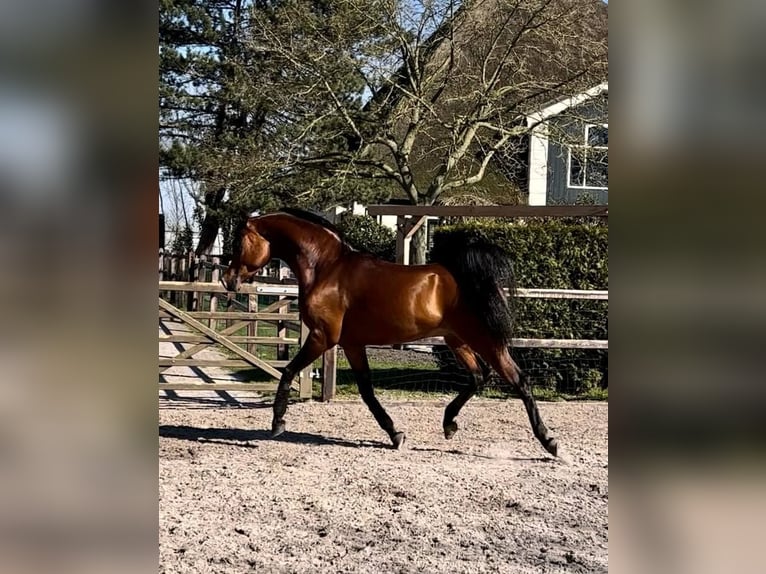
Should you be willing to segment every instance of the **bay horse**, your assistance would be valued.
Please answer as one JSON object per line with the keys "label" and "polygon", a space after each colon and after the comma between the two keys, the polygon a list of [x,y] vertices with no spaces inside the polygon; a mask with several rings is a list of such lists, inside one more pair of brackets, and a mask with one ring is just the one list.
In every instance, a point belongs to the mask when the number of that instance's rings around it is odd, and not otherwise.
{"label": "bay horse", "polygon": [[468,244],[450,245],[432,254],[433,264],[409,266],[388,262],[357,250],[345,242],[337,228],[323,218],[307,211],[286,208],[277,212],[247,218],[234,230],[232,259],[221,280],[228,291],[236,292],[242,283],[251,282],[259,271],[273,258],[283,259],[298,279],[300,317],[310,332],[300,350],[284,369],[273,404],[272,438],[284,432],[289,390],[295,376],[334,345],[341,346],[354,373],[361,396],[379,425],[389,436],[395,448],[400,448],[406,439],[374,395],[366,349],[366,345],[389,345],[405,343],[427,337],[442,336],[460,364],[471,373],[470,382],[445,409],[443,424],[444,437],[451,439],[458,429],[455,419],[461,409],[487,379],[490,366],[504,379],[516,387],[526,408],[533,432],[544,448],[557,457],[558,445],[541,418],[527,378],[510,356],[512,312],[502,287],[514,277],[510,255],[497,246],[478,240]]}

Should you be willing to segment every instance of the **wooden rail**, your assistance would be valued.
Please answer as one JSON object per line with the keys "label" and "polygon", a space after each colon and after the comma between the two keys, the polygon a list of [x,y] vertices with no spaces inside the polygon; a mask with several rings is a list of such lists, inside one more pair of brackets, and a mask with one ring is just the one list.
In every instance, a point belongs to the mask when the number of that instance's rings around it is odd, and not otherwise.
{"label": "wooden rail", "polygon": [[[266,345],[283,344],[300,344],[299,338],[260,337],[256,336],[228,336],[228,340],[234,343],[246,343]],[[191,334],[187,335],[181,335],[159,336],[159,342],[180,343],[203,343],[209,341],[209,338],[203,335],[198,335]]]}
{"label": "wooden rail", "polygon": [[[516,288],[516,297],[527,298],[574,299],[608,300],[608,290],[545,289],[537,288]],[[219,293],[227,293],[226,289],[219,283],[199,282],[160,281],[158,290],[214,292]],[[249,294],[274,295],[290,295],[297,296],[299,291],[298,285],[274,285],[246,284],[241,286],[240,293]]]}
{"label": "wooden rail", "polygon": [[[249,361],[237,359],[226,359],[210,360],[196,359],[158,358],[160,367],[180,366],[199,367],[231,367],[252,368],[254,365]],[[284,360],[280,361],[268,361],[268,365],[272,367],[283,367],[287,365],[289,361]],[[278,378],[279,372],[277,371],[275,376]],[[272,391],[276,387],[272,385]],[[207,389],[207,386],[202,387]]]}
{"label": "wooden rail", "polygon": [[[195,282],[179,281],[159,281],[159,291],[166,291],[195,292],[218,293],[229,293],[223,285],[219,282],[203,282],[199,281]],[[298,295],[298,284],[263,284],[257,283],[255,284],[245,284],[241,285],[238,293],[248,294],[269,295]]]}
{"label": "wooden rail", "polygon": [[520,205],[512,206],[426,206],[404,205],[369,205],[366,212],[371,216],[386,215],[421,217],[425,216],[442,217],[595,217],[608,217],[608,206],[604,205],[590,206],[527,206]]}
{"label": "wooden rail", "polygon": [[528,218],[532,217],[545,218],[600,217],[608,217],[608,206],[604,205],[586,206],[529,206],[525,205],[503,206],[437,206],[393,205],[371,205],[366,208],[368,215],[375,216],[393,216],[397,217],[396,232],[396,262],[409,265],[410,249],[411,241],[415,233],[426,221],[428,217],[483,217],[506,218]]}
{"label": "wooden rail", "polygon": [[272,321],[299,320],[299,313],[276,313],[233,311],[218,311],[214,312],[206,311],[192,311],[187,313],[189,316],[196,319],[240,319],[257,320]]}
{"label": "wooden rail", "polygon": [[[529,348],[545,348],[568,349],[608,349],[608,340],[591,340],[569,339],[545,339],[523,338],[514,338],[511,343],[512,347]],[[443,337],[432,337],[416,340],[405,345],[422,345],[426,346],[435,345],[445,345]]]}
{"label": "wooden rail", "polygon": [[528,289],[518,288],[516,291],[516,296],[522,298],[566,299],[577,300],[608,300],[608,290],[580,290],[558,289]]}

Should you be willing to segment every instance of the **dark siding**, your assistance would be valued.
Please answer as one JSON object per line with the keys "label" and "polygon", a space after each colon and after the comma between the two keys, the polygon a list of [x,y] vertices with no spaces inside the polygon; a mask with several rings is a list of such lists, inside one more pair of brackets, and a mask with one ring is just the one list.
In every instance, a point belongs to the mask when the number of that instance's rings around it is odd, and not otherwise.
{"label": "dark siding", "polygon": [[[548,145],[548,180],[546,201],[547,205],[564,204],[574,204],[587,198],[592,200],[597,204],[608,204],[608,190],[587,189],[567,187],[568,165],[568,148],[565,142],[570,141],[579,141],[583,139],[584,127],[586,123],[609,123],[606,114],[607,102],[605,98],[578,107],[564,115],[551,119],[551,138]],[[593,118],[593,121],[586,121],[582,118]]]}

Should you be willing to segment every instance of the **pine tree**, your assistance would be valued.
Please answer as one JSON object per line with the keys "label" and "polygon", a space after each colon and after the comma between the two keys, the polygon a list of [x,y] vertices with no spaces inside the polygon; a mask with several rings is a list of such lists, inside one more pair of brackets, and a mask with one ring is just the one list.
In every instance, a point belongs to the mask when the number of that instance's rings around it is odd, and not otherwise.
{"label": "pine tree", "polygon": [[315,81],[297,61],[288,66],[277,50],[260,42],[260,29],[270,29],[282,43],[294,43],[323,36],[332,39],[335,30],[348,30],[341,2],[263,2],[244,0],[161,0],[160,5],[160,165],[166,177],[188,178],[198,183],[201,193],[195,199],[204,212],[196,253],[208,252],[221,226],[241,212],[287,205],[321,206],[365,195],[365,185],[344,186],[323,169],[294,169],[294,159],[328,152],[345,145],[344,126],[338,116],[339,109],[360,108],[364,85],[352,69],[337,66],[328,86],[340,101],[332,101],[308,88]]}

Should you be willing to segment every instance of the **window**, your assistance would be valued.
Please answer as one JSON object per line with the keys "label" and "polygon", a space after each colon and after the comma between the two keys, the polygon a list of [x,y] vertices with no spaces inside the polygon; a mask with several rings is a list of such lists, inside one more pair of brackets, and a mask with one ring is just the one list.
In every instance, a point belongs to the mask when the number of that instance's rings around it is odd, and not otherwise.
{"label": "window", "polygon": [[608,124],[586,124],[584,131],[584,145],[577,145],[569,147],[568,174],[568,187],[588,189],[608,189]]}

